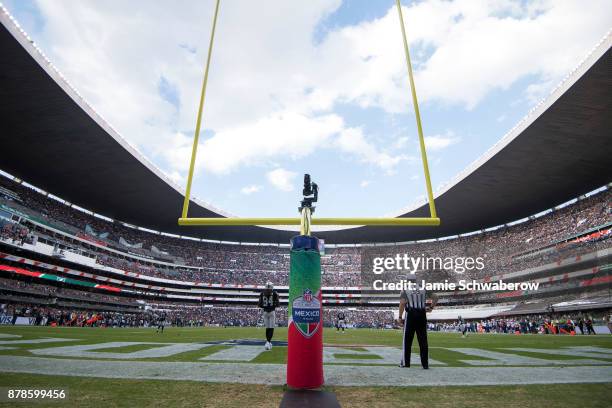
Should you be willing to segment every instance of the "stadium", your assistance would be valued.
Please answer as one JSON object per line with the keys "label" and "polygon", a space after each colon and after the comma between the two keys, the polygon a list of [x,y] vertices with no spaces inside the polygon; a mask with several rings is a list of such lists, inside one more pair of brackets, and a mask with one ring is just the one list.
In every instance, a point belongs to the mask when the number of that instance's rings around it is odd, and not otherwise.
{"label": "stadium", "polygon": [[[0,9],[1,88],[0,226],[0,406],[48,404],[52,406],[317,406],[374,407],[449,406],[482,407],[513,403],[525,406],[609,406],[612,395],[612,84],[612,33],[608,32],[573,70],[487,151],[426,199],[394,215],[395,219],[423,219],[429,216],[433,200],[441,225],[388,225],[312,226],[318,242],[320,290],[299,292],[301,301],[321,300],[316,328],[299,329],[308,342],[320,334],[324,382],[313,391],[296,390],[288,379],[288,347],[296,343],[289,328],[296,321],[294,237],[310,235],[310,230],[287,225],[207,225],[186,227],[177,223],[185,199],[191,218],[231,220],[229,212],[195,198],[137,149],[94,109],[20,26],[7,8]],[[405,370],[400,292],[394,285],[377,286],[373,281],[404,282],[411,266],[416,275],[435,285],[428,292],[426,325],[431,369],[422,370],[416,340]],[[278,294],[278,306],[271,309],[276,328],[269,339],[260,297],[271,283]],[[13,397],[18,390],[34,390],[44,401],[33,402],[33,394]],[[62,392],[63,397],[43,398],[42,390]],[[299,371],[307,373],[313,361],[299,362]],[[319,207],[325,207],[325,185],[321,185]],[[384,265],[386,270],[381,276],[375,267]],[[385,260],[398,260],[391,268]]]}

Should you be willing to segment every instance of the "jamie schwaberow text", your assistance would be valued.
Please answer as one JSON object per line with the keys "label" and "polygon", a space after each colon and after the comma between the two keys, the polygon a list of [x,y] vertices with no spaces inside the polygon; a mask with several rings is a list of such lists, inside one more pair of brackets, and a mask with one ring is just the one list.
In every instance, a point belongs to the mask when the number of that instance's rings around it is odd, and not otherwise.
{"label": "jamie schwaberow text", "polygon": [[393,291],[410,290],[414,290],[419,289],[429,291],[452,291],[456,290],[481,291],[503,291],[526,290],[532,291],[539,289],[539,282],[505,282],[502,280],[494,282],[478,282],[474,280],[460,280],[457,282],[450,282],[446,280],[443,282],[426,282],[422,280],[418,282],[402,279],[402,280],[391,282],[385,282],[382,280],[375,280],[373,283],[373,289],[379,291],[385,291],[389,290]]}

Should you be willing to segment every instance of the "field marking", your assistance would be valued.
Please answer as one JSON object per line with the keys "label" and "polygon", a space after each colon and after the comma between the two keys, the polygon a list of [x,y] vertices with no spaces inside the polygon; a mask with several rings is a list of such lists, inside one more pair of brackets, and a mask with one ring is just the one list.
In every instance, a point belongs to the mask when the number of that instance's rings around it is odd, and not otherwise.
{"label": "field marking", "polygon": [[[401,350],[397,348],[385,346],[377,346],[375,347],[364,347],[367,351],[352,350],[340,347],[324,347],[323,352],[323,360],[325,364],[370,364],[399,365],[401,358]],[[335,354],[345,354],[369,356],[373,355],[380,358],[375,359],[363,359],[339,358]],[[418,353],[411,353],[411,365],[415,364],[420,366],[420,358]],[[430,365],[446,365],[446,364],[436,360],[429,359]]]}
{"label": "field marking", "polygon": [[78,339],[58,338],[38,338],[40,339],[18,340],[0,340],[0,344],[4,345],[21,344],[39,344],[43,343],[62,342],[75,341]]}
{"label": "field marking", "polygon": [[[504,350],[508,350],[522,352],[526,352],[546,354],[567,356],[572,357],[583,357],[599,359],[612,359],[612,354],[606,354],[605,352],[597,351],[588,351],[572,348],[550,349],[524,348],[504,348]],[[561,360],[564,361],[576,361],[581,362],[582,365],[591,364],[597,364],[592,362],[596,360],[587,360],[575,359],[573,360]],[[603,364],[610,364],[607,362]]]}
{"label": "field marking", "polygon": [[[210,346],[210,344],[200,343],[165,343],[143,342],[109,342],[93,344],[37,349],[28,350],[33,354],[51,356],[92,358],[125,359],[155,358],[168,357],[180,353],[202,349]],[[94,351],[101,349],[126,347],[139,344],[154,345],[165,345],[165,346],[125,353],[119,352],[106,352]]]}
{"label": "field marking", "polygon": [[467,360],[463,359],[458,361],[471,365],[478,366],[500,366],[498,365],[527,366],[566,365],[607,365],[611,363],[599,360],[551,360],[539,358],[522,356],[514,354],[497,352],[489,350],[472,348],[448,348],[448,350],[469,355],[487,358],[488,360]]}
{"label": "field marking", "polygon": [[239,361],[246,362],[251,361],[265,351],[262,346],[257,346],[239,345],[237,346],[233,346],[229,348],[221,350],[211,354],[199,359],[205,361],[209,360],[234,361]]}
{"label": "field marking", "polygon": [[[364,347],[369,351],[373,353],[377,354],[383,357],[387,361],[394,365],[399,364],[401,357],[401,351],[399,348],[387,347]],[[419,354],[412,351],[410,361],[411,365],[415,365],[420,366],[421,363]],[[429,364],[433,366],[438,365],[446,365],[446,363],[436,360],[429,358]]]}
{"label": "field marking", "polygon": [[570,346],[572,347],[567,347],[567,348],[580,351],[596,353],[608,354],[612,355],[612,348],[606,348],[594,346]]}
{"label": "field marking", "polygon": [[[561,369],[557,367],[444,367],[428,369],[375,366],[366,367],[339,365],[328,366],[324,367],[326,385],[351,386],[425,386],[543,384],[566,383],[593,383],[612,382],[612,366],[573,367]],[[0,371],[6,372],[87,377],[143,379],[188,380],[210,382],[281,385],[285,383],[285,364],[213,363],[101,361],[91,360],[54,359],[18,356],[0,356]]]}
{"label": "field marking", "polygon": [[[142,342],[126,341],[42,348],[28,350],[33,354],[43,356],[54,356],[80,358],[129,360],[152,358],[164,358],[186,352],[199,350],[218,344],[230,346],[198,359],[202,361],[217,361],[250,362],[265,352],[260,342],[254,341],[244,344],[236,344],[232,342],[176,343]],[[598,347],[567,347],[562,349],[504,348],[504,352],[473,348],[442,348],[463,354],[467,357],[458,361],[473,366],[552,366],[608,365],[612,362],[601,359],[612,358],[612,350]],[[395,347],[383,346],[368,346],[361,350],[352,350],[333,346],[323,348],[323,360],[325,364],[391,365],[397,365],[401,358],[401,350]],[[561,355],[587,357],[586,359],[568,359],[560,360],[540,358],[515,354],[514,352],[532,352],[553,355]],[[96,351],[102,349],[128,347],[134,345],[152,345],[157,347],[129,352],[120,352]],[[5,341],[7,345],[15,343],[69,341],[71,339],[39,339],[37,340],[25,340]],[[420,360],[418,353],[414,352],[411,355],[411,365],[420,366]],[[430,358],[430,366],[447,364]],[[485,359],[471,359],[467,356],[477,356]],[[359,358],[359,356],[369,356],[377,358]],[[344,359],[342,354],[348,354]]]}
{"label": "field marking", "polygon": [[16,335],[10,334],[0,333],[0,338],[20,338],[23,336],[19,335]]}
{"label": "field marking", "polygon": [[[127,360],[149,358],[162,358],[189,351],[199,350],[213,345],[213,343],[169,343],[147,342],[107,342],[94,344],[54,347],[29,350],[32,354],[44,356],[55,356],[81,358],[121,359]],[[385,346],[377,346],[375,347],[365,347],[366,351],[350,350],[339,347],[324,347],[323,354],[324,363],[337,364],[372,364],[397,365],[401,359],[401,349]],[[260,345],[242,345],[219,343],[228,345],[229,347],[198,359],[204,361],[227,361],[248,362],[253,360],[266,350]],[[162,345],[164,346],[130,352],[102,352],[96,350],[126,347],[139,344],[146,345]],[[379,357],[374,359],[340,358],[335,354],[355,354]],[[417,353],[411,353],[411,364],[420,364],[420,359]],[[447,365],[444,363],[430,358],[430,365]]]}

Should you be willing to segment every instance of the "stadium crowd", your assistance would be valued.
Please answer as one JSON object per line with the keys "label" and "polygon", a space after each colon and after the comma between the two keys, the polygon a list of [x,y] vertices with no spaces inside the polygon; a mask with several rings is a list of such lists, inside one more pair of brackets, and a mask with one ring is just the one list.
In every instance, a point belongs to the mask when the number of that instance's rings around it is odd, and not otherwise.
{"label": "stadium crowd", "polygon": [[0,219],[0,239],[10,240],[12,243],[17,244],[22,246],[26,243],[33,243],[35,240],[35,235],[30,233],[30,231],[27,227]]}
{"label": "stadium crowd", "polygon": [[155,316],[151,314],[144,314],[117,312],[86,311],[77,309],[51,307],[45,306],[36,306],[28,304],[0,304],[0,323],[15,325],[20,317],[33,319],[32,325],[83,327],[89,326],[94,327],[147,327],[153,325],[155,321]]}
{"label": "stadium crowd", "polygon": [[57,298],[61,298],[69,300],[79,300],[94,303],[103,303],[122,306],[131,306],[138,307],[139,303],[129,298],[90,292],[83,289],[79,290],[65,287],[60,287],[13,279],[4,277],[0,277],[0,295],[17,294],[34,295],[40,297],[41,295],[52,301]]}
{"label": "stadium crowd", "polygon": [[[494,318],[469,321],[464,321],[458,320],[454,322],[437,323],[429,322],[429,330],[434,331],[456,332],[465,330],[468,333],[493,333],[516,334],[573,334],[596,334],[594,328],[594,317],[590,314],[564,314],[553,313],[545,315],[540,314],[511,317]],[[602,323],[608,324],[609,312],[601,315]]]}
{"label": "stadium crowd", "polygon": [[[286,283],[286,272],[289,268],[289,259],[286,248],[268,245],[238,245],[201,242],[155,234],[127,227],[119,223],[106,221],[71,208],[30,188],[0,176],[0,184],[20,198],[20,205],[38,212],[50,222],[58,221],[76,228],[83,234],[93,234],[96,239],[122,249],[128,254],[147,255],[146,259],[124,258],[98,253],[98,262],[105,265],[154,276],[201,282],[255,284],[263,284],[272,277],[278,285]],[[465,277],[478,278],[531,267],[590,249],[588,244],[565,242],[593,228],[609,225],[612,221],[612,191],[606,190],[536,218],[510,226],[505,226],[487,232],[438,241],[413,243],[376,247],[376,251],[382,253],[407,253],[412,256],[441,257],[483,257],[485,265],[484,270],[466,272]],[[355,278],[361,267],[362,247],[327,248],[321,262],[326,286],[356,286]],[[175,267],[167,267],[153,261],[161,252],[173,257]],[[181,268],[181,264],[199,268],[197,269]],[[9,204],[17,203],[14,197]],[[350,272],[347,275],[334,272]]]}
{"label": "stadium crowd", "polygon": [[[87,214],[19,183],[0,176],[0,203],[4,209],[13,208],[17,214],[27,214],[19,223],[0,217],[0,239],[16,245],[33,244],[39,239],[53,243],[57,249],[87,254],[99,264],[148,276],[184,281],[234,285],[264,285],[268,280],[281,287],[288,284],[289,257],[286,247],[270,245],[240,245],[188,240],[143,231]],[[445,278],[483,278],[526,269],[610,248],[610,228],[612,224],[612,191],[608,189],[527,221],[489,231],[441,240],[371,247],[363,246],[327,247],[321,258],[323,287],[355,287],[361,284],[361,270],[364,253],[374,251],[380,257],[404,252],[410,256],[449,258],[466,257],[483,257],[485,266],[481,271],[470,271],[460,274],[446,273]],[[168,321],[178,325],[257,325],[261,315],[253,308],[172,306],[167,309]],[[133,299],[63,287],[54,287],[35,283],[0,279],[0,293],[8,293],[7,289],[19,289],[23,293],[32,291],[52,297],[113,304],[119,307],[138,306]],[[555,327],[554,322],[534,320],[495,319],[471,323],[475,331],[494,332],[541,331],[550,326]],[[357,327],[389,327],[394,324],[391,311],[358,310],[347,310],[347,320]],[[110,314],[104,320],[143,325],[155,318],[151,312],[139,314],[115,312],[100,312]],[[70,234],[59,234],[47,231],[44,227],[27,220],[40,220]],[[335,309],[325,310],[325,324],[333,325]],[[286,324],[286,310],[278,309],[278,324]],[[453,322],[431,327],[435,330],[453,329]],[[89,237],[86,243],[73,237]],[[579,321],[571,318],[572,326],[577,327]],[[57,309],[50,305],[47,312],[54,313]],[[69,314],[82,313],[72,309]],[[97,269],[96,273],[105,274]]]}
{"label": "stadium crowd", "polygon": [[[79,309],[13,303],[0,305],[0,324],[15,324],[18,317],[28,317],[34,319],[33,325],[84,326],[129,327],[145,327],[156,326],[161,318],[165,324],[177,327],[250,327],[261,326],[263,322],[261,311],[257,307],[196,306],[176,306],[172,308],[150,309],[137,313],[99,311],[84,311]],[[601,314],[543,314],[508,317],[503,316],[486,319],[478,319],[469,321],[459,320],[452,322],[429,322],[429,331],[458,332],[465,330],[468,335],[489,333],[506,334],[533,334],[572,335],[577,334],[586,335],[595,334],[594,322],[605,325],[609,324],[612,311]],[[391,310],[326,308],[323,315],[324,327],[336,327],[338,312],[343,311],[348,327],[386,329],[399,328]],[[287,308],[281,307],[276,309],[276,322],[279,327],[287,326]]]}
{"label": "stadium crowd", "polygon": [[[83,326],[149,327],[157,324],[162,315],[166,324],[179,327],[216,326],[220,327],[245,326],[261,326],[263,323],[261,311],[256,307],[233,307],[177,306],[173,308],[155,309],[149,309],[140,313],[93,311],[85,311],[78,309],[17,303],[0,304],[0,322],[14,325],[17,317],[33,317],[36,325]],[[389,310],[373,310],[369,309],[355,310],[343,310],[349,323],[352,327],[365,328],[391,328],[394,323],[393,312]],[[325,326],[330,327],[336,325],[336,317],[339,309],[324,309],[323,321]],[[281,327],[287,325],[287,310],[284,306],[276,309],[276,324]]]}

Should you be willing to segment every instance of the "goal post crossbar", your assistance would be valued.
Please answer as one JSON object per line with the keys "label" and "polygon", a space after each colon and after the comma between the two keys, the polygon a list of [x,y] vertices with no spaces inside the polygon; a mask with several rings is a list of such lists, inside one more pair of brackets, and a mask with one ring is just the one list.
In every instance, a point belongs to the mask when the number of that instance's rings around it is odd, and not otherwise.
{"label": "goal post crossbar", "polygon": [[[313,217],[310,221],[311,225],[330,225],[377,226],[440,226],[440,219],[436,217],[408,218],[360,217],[317,218]],[[272,217],[268,218],[235,217],[225,218],[221,217],[215,218],[189,218],[179,218],[178,223],[181,226],[248,226],[271,225],[301,225],[301,218],[297,217],[291,218],[276,218]]]}

